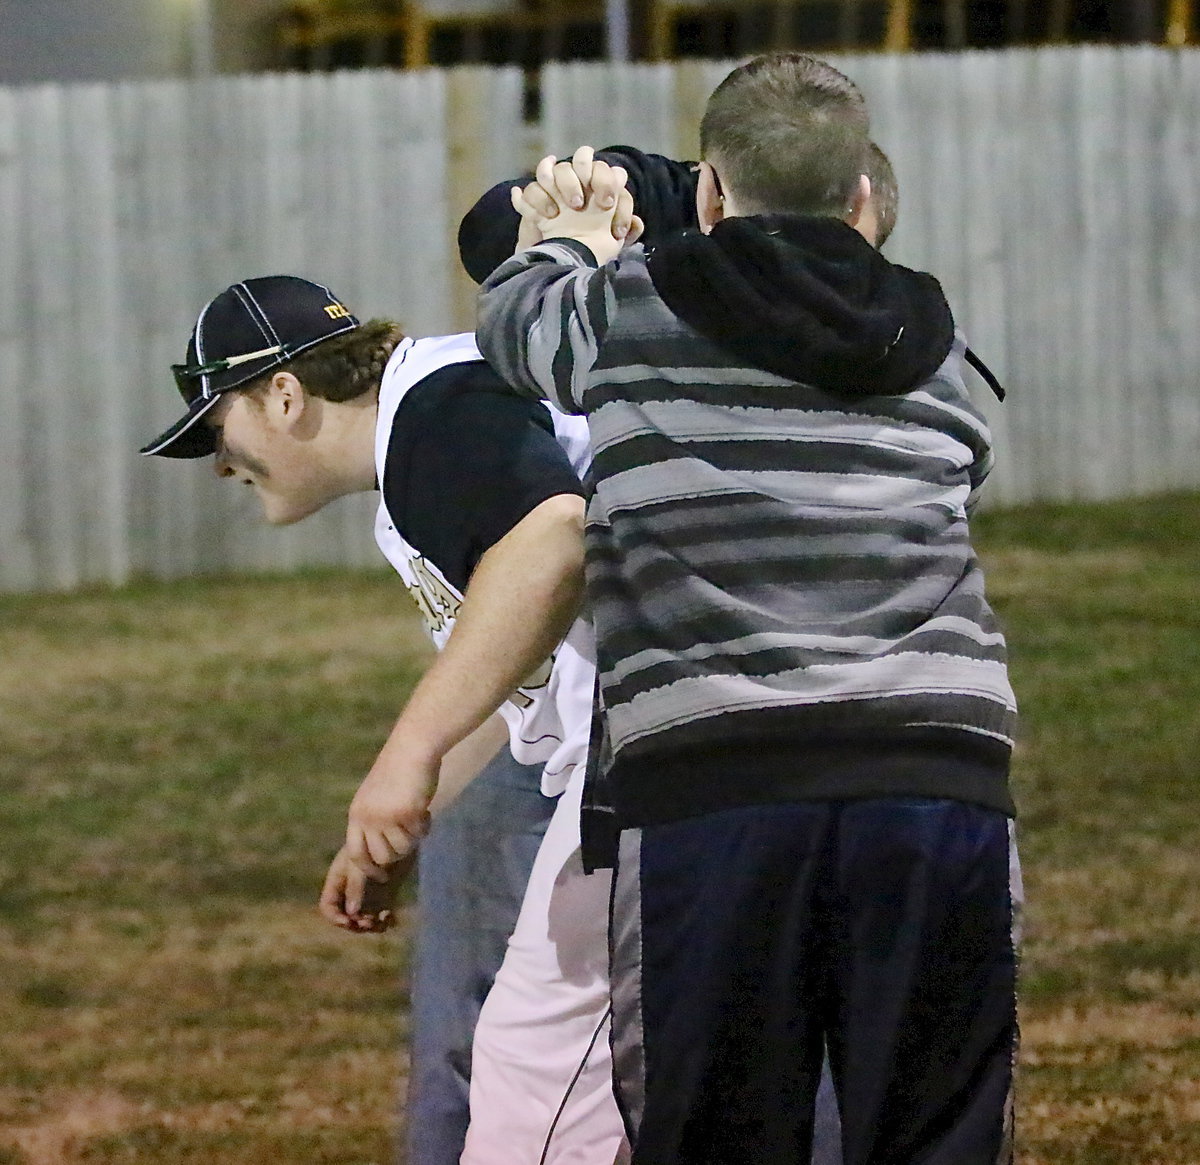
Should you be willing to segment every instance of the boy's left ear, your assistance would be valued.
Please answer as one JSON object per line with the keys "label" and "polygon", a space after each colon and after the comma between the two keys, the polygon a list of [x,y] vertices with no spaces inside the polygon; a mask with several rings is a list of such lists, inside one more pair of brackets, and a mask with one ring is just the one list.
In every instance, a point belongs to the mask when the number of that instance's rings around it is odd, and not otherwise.
{"label": "boy's left ear", "polygon": [[724,199],[718,179],[712,165],[707,161],[699,161],[698,166],[698,175],[696,191],[696,208],[698,225],[703,233],[708,234],[715,225],[725,217]]}
{"label": "boy's left ear", "polygon": [[860,221],[864,208],[870,199],[871,191],[871,184],[867,175],[861,174],[850,204],[845,220],[850,227],[856,227]]}
{"label": "boy's left ear", "polygon": [[279,371],[272,376],[266,396],[265,404],[268,420],[277,428],[283,430],[291,428],[298,423],[305,410],[307,399],[303,386],[291,372]]}

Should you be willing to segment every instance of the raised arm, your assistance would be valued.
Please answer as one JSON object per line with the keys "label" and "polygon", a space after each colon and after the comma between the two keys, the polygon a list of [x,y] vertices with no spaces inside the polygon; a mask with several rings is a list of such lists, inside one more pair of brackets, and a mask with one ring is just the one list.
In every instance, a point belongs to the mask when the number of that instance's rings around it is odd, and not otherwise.
{"label": "raised arm", "polygon": [[477,341],[485,358],[502,379],[520,392],[548,399],[567,412],[580,414],[587,379],[607,330],[615,302],[611,281],[622,242],[613,238],[610,230],[618,197],[625,191],[625,172],[593,159],[591,148],[582,146],[568,163],[549,156],[539,163],[535,182],[523,191],[513,190],[513,205],[527,222],[533,224],[546,241],[521,251],[487,278],[480,296]]}
{"label": "raised arm", "polygon": [[583,243],[554,239],[525,250],[502,265],[485,283],[479,300],[476,339],[483,357],[508,385],[523,394],[549,400],[566,413],[581,413],[583,390],[608,326],[611,297],[606,273],[596,267],[595,258]]}

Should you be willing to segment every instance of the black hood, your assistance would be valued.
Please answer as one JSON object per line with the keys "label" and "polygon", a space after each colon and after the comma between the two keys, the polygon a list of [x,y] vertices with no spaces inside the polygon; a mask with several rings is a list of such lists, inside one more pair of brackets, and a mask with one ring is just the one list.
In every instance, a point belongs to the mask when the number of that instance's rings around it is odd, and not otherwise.
{"label": "black hood", "polygon": [[836,219],[785,215],[725,218],[707,235],[692,233],[661,241],[649,260],[649,273],[666,306],[693,328],[749,365],[831,392],[856,396],[905,393],[929,379],[950,353],[955,321],[936,278],[889,262],[852,228]]}

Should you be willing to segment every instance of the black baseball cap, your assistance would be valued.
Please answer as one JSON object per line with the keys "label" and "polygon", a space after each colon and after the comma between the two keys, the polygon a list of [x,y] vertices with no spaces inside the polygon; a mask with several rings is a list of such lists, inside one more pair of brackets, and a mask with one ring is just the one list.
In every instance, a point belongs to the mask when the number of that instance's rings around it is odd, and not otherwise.
{"label": "black baseball cap", "polygon": [[209,302],[201,312],[189,340],[185,364],[172,366],[175,382],[188,407],[186,415],[139,452],[175,458],[198,458],[216,452],[216,436],[211,427],[200,423],[224,393],[252,381],[317,344],[357,328],[360,323],[327,287],[295,276],[281,275],[253,278],[232,285]]}

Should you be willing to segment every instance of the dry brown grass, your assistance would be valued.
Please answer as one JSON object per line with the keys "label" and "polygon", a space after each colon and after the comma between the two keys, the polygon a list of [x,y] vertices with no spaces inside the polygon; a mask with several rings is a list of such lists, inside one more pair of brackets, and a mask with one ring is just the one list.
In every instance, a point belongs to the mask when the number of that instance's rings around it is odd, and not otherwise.
{"label": "dry brown grass", "polygon": [[387,1161],[392,1108],[404,1083],[401,953],[394,942],[337,935],[299,904],[249,907],[229,922],[186,920],[150,935],[126,916],[127,936],[84,918],[7,954],[0,967],[5,984],[18,985],[19,1016],[7,1007],[5,1086],[0,1091],[0,1144],[31,1165],[72,1165],[76,1162],[144,1160],[167,1161]]}
{"label": "dry brown grass", "polygon": [[[381,1165],[390,1160],[394,1102],[404,1076],[405,939],[344,936],[318,921],[311,907],[348,798],[427,654],[404,596],[391,577],[326,575],[294,579],[195,582],[83,595],[0,599],[0,1032],[0,1165],[107,1165],[121,1162]],[[1200,748],[1200,497],[1107,507],[1043,509],[987,516],[980,526],[992,593],[1009,631],[1024,728],[1015,771],[1030,908],[1023,985],[1020,1158],[1026,1165],[1196,1165],[1200,1160],[1200,845],[1194,785]]]}
{"label": "dry brown grass", "polygon": [[1192,495],[1099,507],[1047,507],[988,516],[980,527],[991,592],[1009,632],[1015,685],[1022,705],[1022,738],[1015,769],[1030,911],[1023,977],[1023,1040],[1020,1085],[1020,1160],[1027,1165],[1196,1165],[1200,1160],[1200,844],[1195,785],[1200,738],[1200,613],[1200,500]]}
{"label": "dry brown grass", "polygon": [[7,600],[0,608],[0,713],[6,845],[0,858],[0,1028],[5,1036],[0,1081],[0,1161],[45,1162],[388,1162],[397,1090],[403,1087],[403,941],[342,935],[317,919],[313,906],[325,862],[336,846],[345,804],[428,653],[407,599],[389,576],[193,583],[101,594]]}

